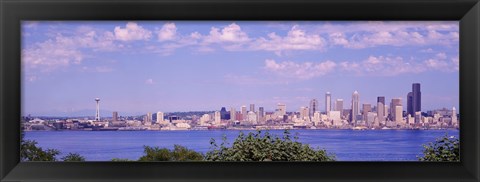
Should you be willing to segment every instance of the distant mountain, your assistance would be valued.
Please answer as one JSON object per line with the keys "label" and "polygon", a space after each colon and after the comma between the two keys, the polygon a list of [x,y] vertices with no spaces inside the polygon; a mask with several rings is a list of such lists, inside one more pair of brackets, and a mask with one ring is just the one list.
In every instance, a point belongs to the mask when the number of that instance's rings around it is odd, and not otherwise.
{"label": "distant mountain", "polygon": [[[24,115],[26,115],[30,114],[33,116],[39,116],[60,117],[94,117],[97,110],[93,109],[83,109],[85,110],[80,110],[69,112],[54,110],[46,112],[36,113],[24,113]],[[117,111],[120,117],[121,116],[134,116],[141,115],[144,113],[134,112],[125,112]],[[100,112],[100,117],[112,117],[112,112],[114,111],[101,109]]]}

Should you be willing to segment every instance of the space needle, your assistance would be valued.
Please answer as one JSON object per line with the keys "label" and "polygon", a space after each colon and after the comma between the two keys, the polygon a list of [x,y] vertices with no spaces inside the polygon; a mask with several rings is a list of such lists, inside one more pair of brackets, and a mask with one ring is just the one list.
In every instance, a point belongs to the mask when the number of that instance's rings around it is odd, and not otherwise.
{"label": "space needle", "polygon": [[96,112],[95,119],[96,121],[100,121],[100,116],[99,107],[99,103],[100,99],[99,98],[95,98],[96,104]]}

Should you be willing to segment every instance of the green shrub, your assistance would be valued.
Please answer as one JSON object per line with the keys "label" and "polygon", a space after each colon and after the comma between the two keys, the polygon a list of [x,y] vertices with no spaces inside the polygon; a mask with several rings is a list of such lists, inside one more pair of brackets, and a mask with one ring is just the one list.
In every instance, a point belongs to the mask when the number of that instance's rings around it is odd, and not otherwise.
{"label": "green shrub", "polygon": [[170,150],[166,148],[152,147],[148,146],[144,146],[144,156],[140,157],[139,161],[144,161],[142,162],[149,161],[199,161],[204,159],[203,155],[193,150],[188,149],[185,147],[178,145],[174,145],[174,149]]}
{"label": "green shrub", "polygon": [[213,138],[211,141],[211,151],[207,152],[206,157],[206,161],[335,161],[335,156],[327,154],[326,150],[313,149],[307,144],[303,144],[297,141],[298,137],[296,135],[292,141],[289,131],[286,130],[281,138],[272,135],[268,132],[262,135],[260,130],[255,133],[250,132],[247,136],[242,131],[236,139],[231,147],[225,147],[230,144],[226,143],[226,136],[223,137],[223,141],[219,146]]}
{"label": "green shrub", "polygon": [[442,137],[440,137],[435,140],[437,141],[433,143],[431,142],[426,145],[423,145],[424,148],[423,153],[424,156],[419,158],[420,161],[429,161],[456,162],[460,161],[459,146],[459,140],[458,138],[450,137],[446,134]]}

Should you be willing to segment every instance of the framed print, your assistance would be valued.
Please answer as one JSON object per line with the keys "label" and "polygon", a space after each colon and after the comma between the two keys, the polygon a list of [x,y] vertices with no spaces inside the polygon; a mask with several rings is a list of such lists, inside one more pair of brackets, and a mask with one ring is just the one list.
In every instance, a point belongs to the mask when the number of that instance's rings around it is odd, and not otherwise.
{"label": "framed print", "polygon": [[1,116],[1,181],[63,181],[172,180],[195,181],[218,179],[229,181],[295,180],[364,181],[479,181],[478,129],[479,11],[478,1],[394,1],[390,2],[310,1],[139,1],[62,1],[2,1]]}

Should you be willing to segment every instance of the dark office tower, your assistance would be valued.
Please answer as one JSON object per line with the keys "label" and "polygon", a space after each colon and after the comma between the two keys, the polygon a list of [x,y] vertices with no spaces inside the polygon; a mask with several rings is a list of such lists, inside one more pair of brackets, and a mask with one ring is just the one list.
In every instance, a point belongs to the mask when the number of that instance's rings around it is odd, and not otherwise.
{"label": "dark office tower", "polygon": [[230,118],[230,112],[227,111],[225,107],[222,107],[220,111],[220,115],[222,120],[229,120]]}
{"label": "dark office tower", "polygon": [[377,116],[379,120],[380,121],[384,121],[385,117],[385,97],[381,96],[379,97],[377,97]]}
{"label": "dark office tower", "polygon": [[412,84],[412,104],[413,112],[416,112],[421,111],[421,98],[420,83],[416,83]]}
{"label": "dark office tower", "polygon": [[318,101],[316,99],[312,99],[310,102],[310,105],[309,110],[310,108],[309,116],[312,117],[313,117],[314,113],[318,111]]}
{"label": "dark office tower", "polygon": [[325,95],[325,113],[328,114],[331,110],[331,93],[329,92],[328,91]]}
{"label": "dark office tower", "polygon": [[259,111],[258,116],[260,117],[264,117],[264,108],[263,107],[259,107]]}
{"label": "dark office tower", "polygon": [[262,124],[266,123],[265,122],[264,107],[259,107],[258,116],[257,114],[258,118],[258,122]]}
{"label": "dark office tower", "polygon": [[250,104],[250,111],[255,112],[255,105],[254,104]]}
{"label": "dark office tower", "polygon": [[413,104],[413,93],[411,92],[410,91],[407,95],[407,114],[408,114],[413,117],[414,117]]}

